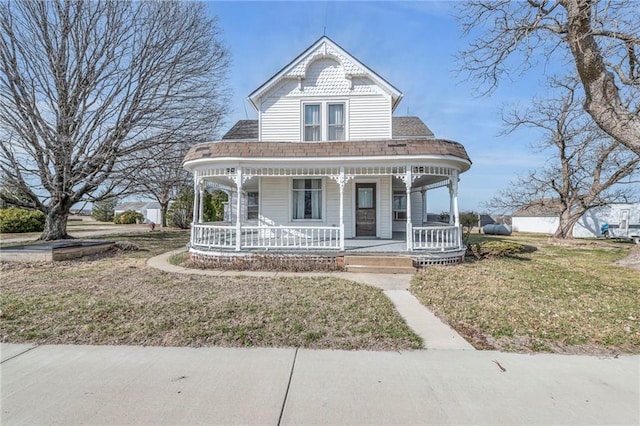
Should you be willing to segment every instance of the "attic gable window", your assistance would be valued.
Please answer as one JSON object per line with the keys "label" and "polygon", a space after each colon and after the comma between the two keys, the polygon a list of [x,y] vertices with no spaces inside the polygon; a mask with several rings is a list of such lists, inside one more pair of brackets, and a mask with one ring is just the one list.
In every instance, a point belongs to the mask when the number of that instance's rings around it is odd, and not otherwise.
{"label": "attic gable window", "polygon": [[304,141],[321,141],[321,104],[304,104]]}

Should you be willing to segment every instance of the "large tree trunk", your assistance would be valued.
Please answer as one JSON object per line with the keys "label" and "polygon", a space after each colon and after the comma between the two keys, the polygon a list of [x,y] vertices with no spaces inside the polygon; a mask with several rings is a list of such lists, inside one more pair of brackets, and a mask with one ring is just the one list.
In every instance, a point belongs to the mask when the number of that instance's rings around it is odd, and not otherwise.
{"label": "large tree trunk", "polygon": [[637,114],[630,110],[622,104],[619,91],[613,74],[607,70],[603,56],[594,36],[591,22],[592,18],[592,2],[585,0],[563,0],[563,4],[568,13],[568,33],[566,39],[575,60],[576,68],[584,87],[585,93],[585,109],[592,117],[602,130],[640,156],[640,119]]}
{"label": "large tree trunk", "polygon": [[166,228],[167,226],[167,222],[168,202],[164,203],[160,203],[161,209],[161,224],[162,228]]}
{"label": "large tree trunk", "polygon": [[67,239],[74,238],[67,234],[67,222],[69,214],[69,208],[52,208],[47,214],[45,221],[45,228],[42,234],[39,238],[40,240],[51,241],[49,240]]}
{"label": "large tree trunk", "polygon": [[567,209],[562,212],[559,219],[559,224],[557,229],[553,235],[553,238],[564,239],[573,239],[573,230],[575,225],[585,211],[581,209],[578,211],[571,212]]}

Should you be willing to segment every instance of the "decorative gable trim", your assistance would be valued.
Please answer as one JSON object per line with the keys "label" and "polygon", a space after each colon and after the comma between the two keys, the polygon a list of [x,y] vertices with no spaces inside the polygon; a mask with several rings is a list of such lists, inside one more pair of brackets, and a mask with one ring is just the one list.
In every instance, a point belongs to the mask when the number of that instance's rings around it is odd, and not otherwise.
{"label": "decorative gable trim", "polygon": [[259,111],[259,100],[276,85],[284,80],[292,80],[297,81],[299,89],[304,85],[303,80],[307,78],[307,71],[310,65],[319,59],[330,58],[340,63],[344,71],[344,78],[351,81],[355,78],[367,77],[392,97],[392,111],[404,96],[400,91],[327,37],[323,36],[311,46],[262,85],[249,95],[249,99],[256,110]]}

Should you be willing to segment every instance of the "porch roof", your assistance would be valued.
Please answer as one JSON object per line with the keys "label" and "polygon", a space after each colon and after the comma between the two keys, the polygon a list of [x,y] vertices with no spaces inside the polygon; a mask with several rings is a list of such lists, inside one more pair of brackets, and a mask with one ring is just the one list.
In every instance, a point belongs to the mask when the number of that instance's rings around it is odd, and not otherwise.
{"label": "porch roof", "polygon": [[471,162],[464,147],[460,143],[441,139],[395,139],[360,141],[305,142],[284,142],[222,141],[198,144],[192,147],[186,155],[184,160],[185,164],[199,160],[231,158],[238,159],[265,159],[284,158],[289,159],[302,158],[306,159],[313,158],[338,158],[379,157],[383,158],[411,156],[439,156],[461,160],[467,165],[463,170],[467,169]]}

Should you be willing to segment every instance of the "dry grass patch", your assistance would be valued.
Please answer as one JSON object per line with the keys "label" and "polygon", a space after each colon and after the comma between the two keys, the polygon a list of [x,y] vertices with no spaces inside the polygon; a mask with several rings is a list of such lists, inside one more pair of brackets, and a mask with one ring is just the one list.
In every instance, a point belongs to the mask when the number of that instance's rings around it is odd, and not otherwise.
{"label": "dry grass patch", "polygon": [[525,244],[535,244],[537,251],[518,254],[516,258],[493,259],[467,263],[454,268],[430,267],[416,276],[412,284],[412,291],[422,302],[464,335],[477,347],[516,351],[543,351],[577,353],[610,353],[621,352],[640,353],[640,278],[638,271],[613,265],[628,254],[630,246],[594,243],[577,246],[554,246],[546,239],[515,237],[515,241]]}
{"label": "dry grass patch", "polygon": [[379,289],[334,278],[292,278],[214,277],[170,274],[149,268],[145,264],[146,258],[158,252],[172,249],[178,242],[175,236],[149,237],[150,233],[126,237],[146,251],[114,253],[110,256],[74,261],[34,264],[1,264],[2,278],[0,336],[2,342],[30,342],[42,344],[108,344],[183,346],[297,346],[313,348],[391,350],[418,349],[421,345],[420,338],[410,330]]}

